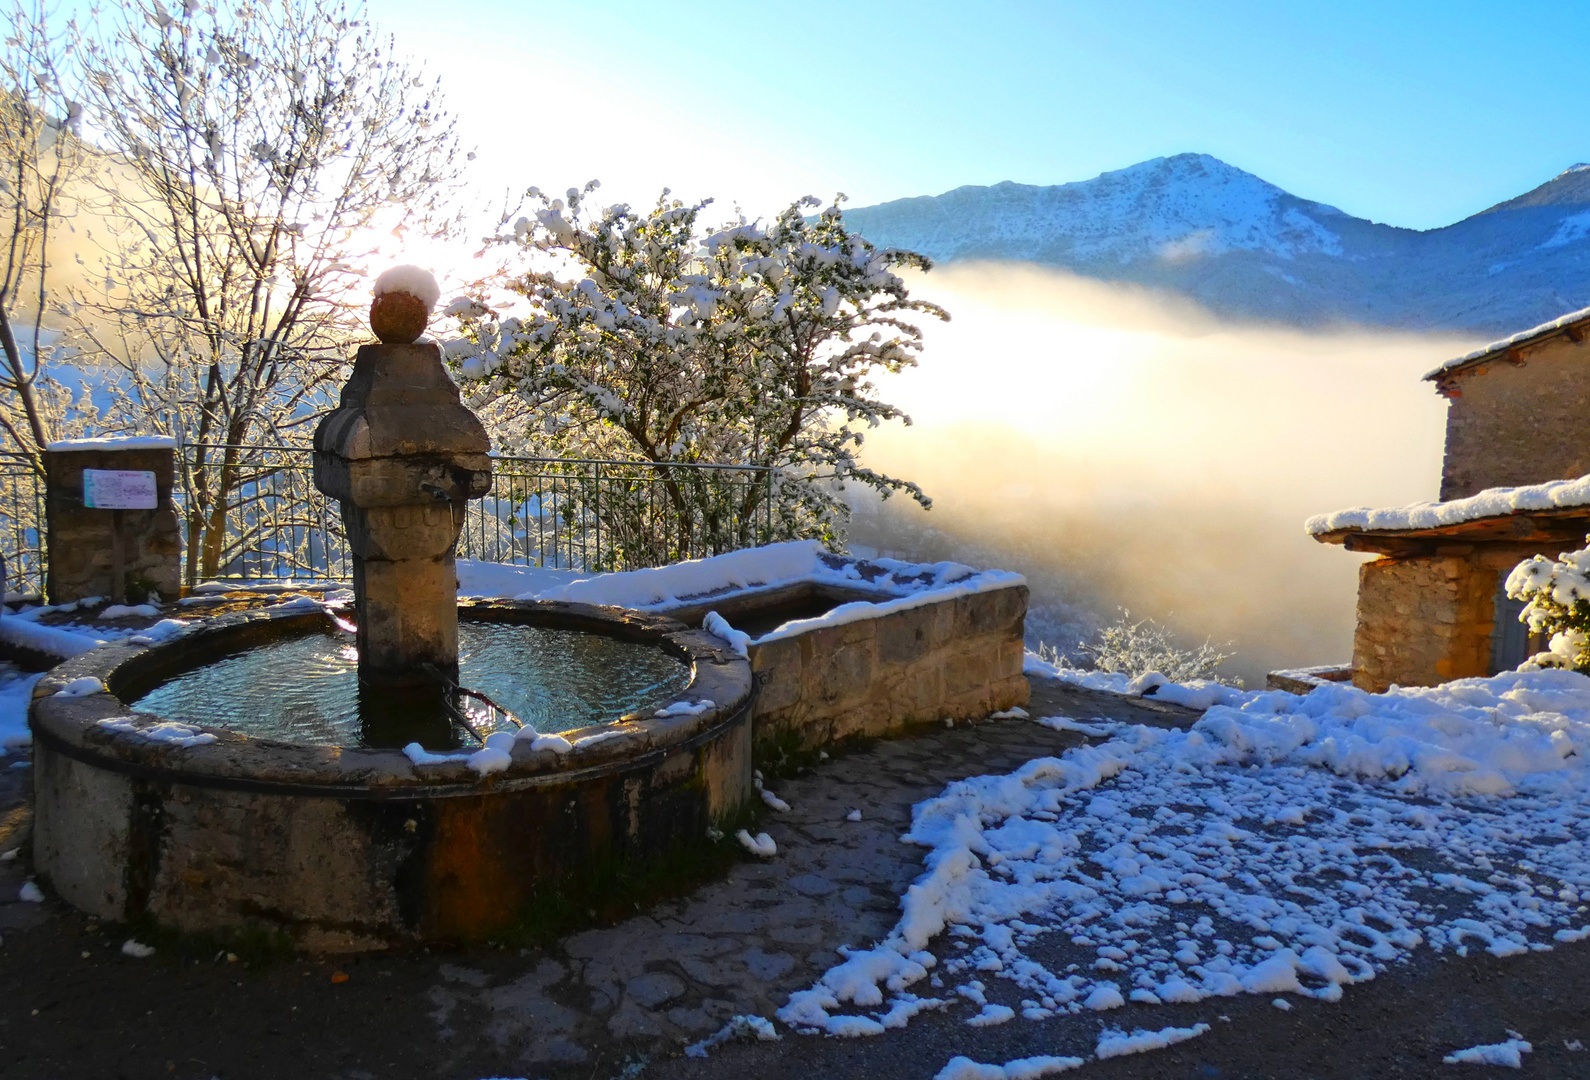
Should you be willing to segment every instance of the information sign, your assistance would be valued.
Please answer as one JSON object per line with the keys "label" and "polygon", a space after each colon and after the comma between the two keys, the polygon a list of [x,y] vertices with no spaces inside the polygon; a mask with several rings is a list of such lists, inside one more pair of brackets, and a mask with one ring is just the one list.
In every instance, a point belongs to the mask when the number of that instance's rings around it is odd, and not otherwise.
{"label": "information sign", "polygon": [[155,509],[158,503],[155,475],[152,471],[129,471],[85,469],[83,473],[84,507],[111,509]]}

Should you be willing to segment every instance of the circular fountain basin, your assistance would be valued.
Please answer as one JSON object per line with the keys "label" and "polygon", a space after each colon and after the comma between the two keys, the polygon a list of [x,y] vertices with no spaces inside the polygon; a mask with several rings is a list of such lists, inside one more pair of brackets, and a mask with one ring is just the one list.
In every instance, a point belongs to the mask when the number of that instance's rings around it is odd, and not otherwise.
{"label": "circular fountain basin", "polygon": [[548,734],[603,723],[622,716],[650,712],[671,702],[689,683],[690,666],[657,643],[625,639],[601,632],[522,622],[464,620],[458,624],[460,684],[484,698],[461,696],[454,703],[470,729],[446,715],[441,690],[430,696],[412,686],[372,701],[359,687],[354,636],[329,624],[253,646],[159,678],[152,687],[137,679],[116,694],[135,709],[171,720],[280,741],[321,745],[399,747],[415,741],[426,751],[455,751],[497,731],[514,734],[525,728]]}
{"label": "circular fountain basin", "polygon": [[[600,723],[568,724],[560,739],[517,738],[506,761],[483,764],[462,754],[411,757],[397,749],[270,739],[236,730],[237,701],[216,704],[223,722],[182,725],[126,704],[183,674],[262,646],[324,632],[329,619],[317,609],[229,614],[160,644],[112,643],[66,662],[39,681],[29,715],[34,735],[34,864],[63,899],[101,918],[221,935],[266,931],[314,951],[359,951],[408,943],[468,941],[535,926],[548,896],[577,894],[591,873],[675,859],[708,843],[708,829],[727,823],[753,798],[750,716],[754,685],[749,664],[718,638],[663,617],[570,603],[485,601],[460,604],[461,624],[575,631],[661,650],[681,665],[681,682],[639,710]],[[58,692],[89,677],[108,689],[69,697]],[[238,697],[263,699],[270,693],[255,686]],[[534,725],[544,731],[561,726],[550,716]]]}

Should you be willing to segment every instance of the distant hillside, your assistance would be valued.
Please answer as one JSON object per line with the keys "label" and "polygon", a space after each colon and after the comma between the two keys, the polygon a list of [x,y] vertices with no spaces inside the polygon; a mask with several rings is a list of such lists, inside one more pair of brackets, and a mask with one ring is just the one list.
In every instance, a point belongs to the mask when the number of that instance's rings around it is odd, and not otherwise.
{"label": "distant hillside", "polygon": [[848,210],[846,220],[875,243],[917,250],[939,261],[982,259],[1023,261],[1059,267],[1098,279],[1141,283],[1177,291],[1222,314],[1302,325],[1344,323],[1499,334],[1515,331],[1590,304],[1590,165],[1577,165],[1532,191],[1442,229],[1419,231],[1377,224],[1296,196],[1208,155],[1184,154],[1145,162],[1086,181],[1046,187],[1005,182]]}

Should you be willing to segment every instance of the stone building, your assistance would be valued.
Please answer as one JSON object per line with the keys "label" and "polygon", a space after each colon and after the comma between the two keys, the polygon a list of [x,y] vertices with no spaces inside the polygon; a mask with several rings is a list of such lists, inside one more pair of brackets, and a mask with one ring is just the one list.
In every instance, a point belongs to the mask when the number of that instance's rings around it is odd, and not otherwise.
{"label": "stone building", "polygon": [[1431,685],[1457,678],[1488,675],[1518,666],[1535,648],[1518,616],[1521,605],[1505,596],[1506,575],[1524,558],[1582,547],[1590,525],[1590,314],[1590,307],[1452,360],[1425,376],[1449,402],[1440,501],[1382,510],[1353,509],[1310,519],[1307,527],[1317,540],[1380,556],[1361,566],[1351,676],[1354,685],[1377,693],[1393,685]]}

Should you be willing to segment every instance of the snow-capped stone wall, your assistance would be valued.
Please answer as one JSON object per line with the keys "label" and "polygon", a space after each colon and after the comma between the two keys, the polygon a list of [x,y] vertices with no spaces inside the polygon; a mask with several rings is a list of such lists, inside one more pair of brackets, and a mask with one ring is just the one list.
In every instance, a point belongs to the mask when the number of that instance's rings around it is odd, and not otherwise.
{"label": "snow-capped stone wall", "polygon": [[896,734],[913,725],[982,716],[1028,703],[1029,688],[1023,673],[1023,636],[1028,590],[1020,581],[991,589],[923,594],[926,602],[907,606],[897,602],[859,605],[872,610],[851,621],[815,619],[789,625],[748,644],[749,659],[762,684],[755,708],[755,736],[763,755],[771,743],[811,750],[852,737],[878,737]]}

